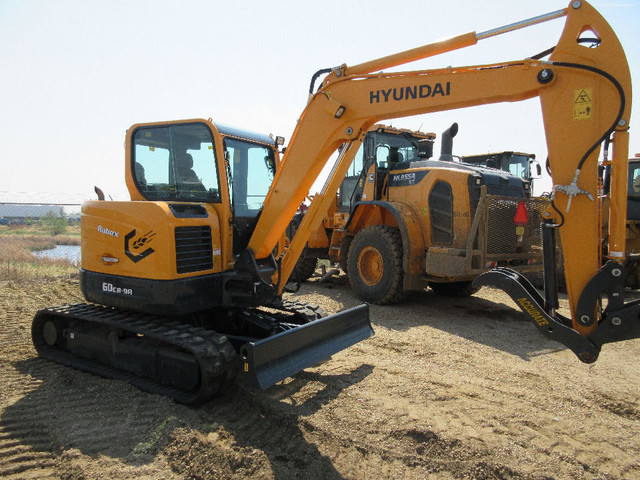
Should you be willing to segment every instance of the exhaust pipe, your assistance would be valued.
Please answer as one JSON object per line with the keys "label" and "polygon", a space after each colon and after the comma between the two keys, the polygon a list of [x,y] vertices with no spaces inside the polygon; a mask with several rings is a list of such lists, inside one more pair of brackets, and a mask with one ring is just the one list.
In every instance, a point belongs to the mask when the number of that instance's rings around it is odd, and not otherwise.
{"label": "exhaust pipe", "polygon": [[441,153],[439,159],[441,161],[446,161],[453,162],[452,148],[453,150],[453,137],[455,137],[458,132],[458,123],[453,123],[448,129],[443,132],[441,139]]}

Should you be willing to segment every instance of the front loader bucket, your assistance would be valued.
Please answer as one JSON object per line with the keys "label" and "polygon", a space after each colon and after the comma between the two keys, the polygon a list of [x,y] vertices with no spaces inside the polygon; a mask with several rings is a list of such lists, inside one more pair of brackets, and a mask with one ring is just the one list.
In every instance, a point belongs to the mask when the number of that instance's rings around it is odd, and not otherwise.
{"label": "front loader bucket", "polygon": [[250,387],[259,387],[264,389],[306,368],[314,365],[336,353],[374,334],[370,321],[368,304],[357,307],[323,318],[271,337],[243,345],[240,350],[242,365],[241,382]]}

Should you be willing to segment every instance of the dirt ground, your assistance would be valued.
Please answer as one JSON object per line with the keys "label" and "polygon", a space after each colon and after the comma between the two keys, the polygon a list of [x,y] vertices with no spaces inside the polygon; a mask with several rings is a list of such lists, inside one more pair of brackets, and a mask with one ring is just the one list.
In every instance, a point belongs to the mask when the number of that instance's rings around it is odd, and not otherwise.
{"label": "dirt ground", "polygon": [[[441,298],[430,292],[416,294],[402,305],[370,308],[375,336],[265,391],[253,394],[236,387],[198,409],[179,405],[166,398],[141,392],[128,384],[83,373],[37,358],[30,340],[30,321],[37,308],[82,300],[77,281],[0,282],[0,478],[13,479],[397,479],[640,479],[640,340],[605,346],[598,362],[590,366],[580,363],[571,352],[541,336],[504,293],[486,288],[468,299]],[[294,296],[319,304],[331,312],[359,304],[347,285],[310,283]]]}

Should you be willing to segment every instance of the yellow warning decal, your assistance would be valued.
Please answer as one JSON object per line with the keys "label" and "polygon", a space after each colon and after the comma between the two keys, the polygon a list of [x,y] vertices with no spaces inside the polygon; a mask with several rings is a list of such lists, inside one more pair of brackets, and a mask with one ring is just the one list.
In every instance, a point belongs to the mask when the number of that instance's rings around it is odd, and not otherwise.
{"label": "yellow warning decal", "polygon": [[579,120],[590,119],[592,115],[592,103],[593,99],[592,88],[582,88],[574,91],[573,116],[574,120]]}
{"label": "yellow warning decal", "polygon": [[244,372],[248,372],[249,370],[249,364],[245,362],[244,365]]}

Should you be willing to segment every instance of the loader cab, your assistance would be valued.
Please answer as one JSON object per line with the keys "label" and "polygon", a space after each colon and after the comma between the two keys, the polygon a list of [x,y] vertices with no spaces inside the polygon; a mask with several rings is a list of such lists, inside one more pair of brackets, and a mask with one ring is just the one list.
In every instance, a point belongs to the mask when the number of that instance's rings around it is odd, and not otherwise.
{"label": "loader cab", "polygon": [[425,152],[433,150],[424,147],[427,143],[432,144],[435,134],[418,132],[376,125],[367,134],[349,169],[348,173],[340,187],[338,208],[340,212],[350,212],[357,202],[379,200],[385,197],[387,179],[389,171],[408,168],[411,162],[424,159]]}

